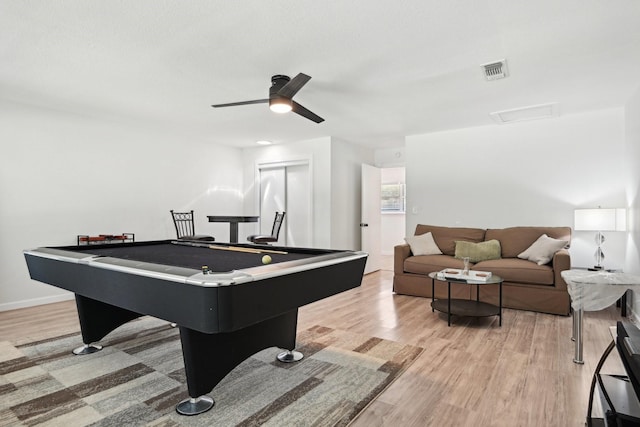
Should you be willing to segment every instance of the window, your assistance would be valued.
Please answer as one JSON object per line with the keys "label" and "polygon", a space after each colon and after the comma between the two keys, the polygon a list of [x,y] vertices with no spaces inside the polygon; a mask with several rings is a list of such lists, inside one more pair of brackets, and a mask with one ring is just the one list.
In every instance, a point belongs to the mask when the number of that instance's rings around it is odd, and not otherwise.
{"label": "window", "polygon": [[394,212],[405,213],[405,184],[396,183],[394,184],[382,184],[381,189],[381,210],[383,213]]}

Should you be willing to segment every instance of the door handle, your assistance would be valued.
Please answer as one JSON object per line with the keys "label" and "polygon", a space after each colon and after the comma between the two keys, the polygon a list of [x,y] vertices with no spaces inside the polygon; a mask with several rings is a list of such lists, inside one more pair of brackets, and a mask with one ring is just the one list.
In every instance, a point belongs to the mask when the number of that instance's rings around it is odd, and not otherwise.
{"label": "door handle", "polygon": [[368,227],[368,224],[366,223],[360,223],[360,227]]}

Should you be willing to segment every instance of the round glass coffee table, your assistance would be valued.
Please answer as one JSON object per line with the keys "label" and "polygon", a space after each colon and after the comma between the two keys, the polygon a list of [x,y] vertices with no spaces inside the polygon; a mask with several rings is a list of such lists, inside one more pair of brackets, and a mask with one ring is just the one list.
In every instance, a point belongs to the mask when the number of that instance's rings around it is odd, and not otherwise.
{"label": "round glass coffee table", "polygon": [[[432,301],[431,306],[433,311],[437,310],[447,314],[448,326],[451,325],[451,315],[478,317],[499,316],[499,326],[502,326],[502,286],[503,280],[500,276],[493,275],[485,280],[468,280],[442,276],[437,272],[433,272],[428,275],[432,280]],[[451,283],[461,283],[476,287],[476,299],[474,300],[451,298]],[[480,287],[487,285],[497,285],[499,288],[499,301],[498,305],[480,301]],[[443,299],[435,299],[435,282],[447,282],[448,293],[448,297]]]}

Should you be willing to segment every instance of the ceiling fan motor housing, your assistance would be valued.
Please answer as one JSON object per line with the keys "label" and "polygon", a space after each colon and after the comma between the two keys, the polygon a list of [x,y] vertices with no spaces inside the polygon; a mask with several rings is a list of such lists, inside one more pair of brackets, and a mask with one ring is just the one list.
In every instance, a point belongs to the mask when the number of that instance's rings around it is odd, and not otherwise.
{"label": "ceiling fan motor housing", "polygon": [[272,85],[272,89],[276,87],[276,91],[283,87],[283,86],[291,80],[289,76],[283,75],[273,75],[271,79]]}

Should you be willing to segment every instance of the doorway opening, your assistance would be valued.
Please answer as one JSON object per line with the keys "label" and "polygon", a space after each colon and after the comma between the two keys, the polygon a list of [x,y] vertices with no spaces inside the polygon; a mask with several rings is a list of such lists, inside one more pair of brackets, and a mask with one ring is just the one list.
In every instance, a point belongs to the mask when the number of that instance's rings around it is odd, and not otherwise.
{"label": "doorway opening", "polygon": [[381,168],[382,203],[381,210],[381,268],[385,270],[393,270],[393,254],[394,246],[404,243],[404,238],[406,235],[406,206],[405,167]]}
{"label": "doorway opening", "polygon": [[364,164],[362,164],[362,184],[361,245],[362,250],[369,254],[365,271],[367,273],[383,269],[388,270],[393,270],[393,256],[394,246],[404,243],[406,225],[405,198],[405,167],[398,167],[380,168]]}

